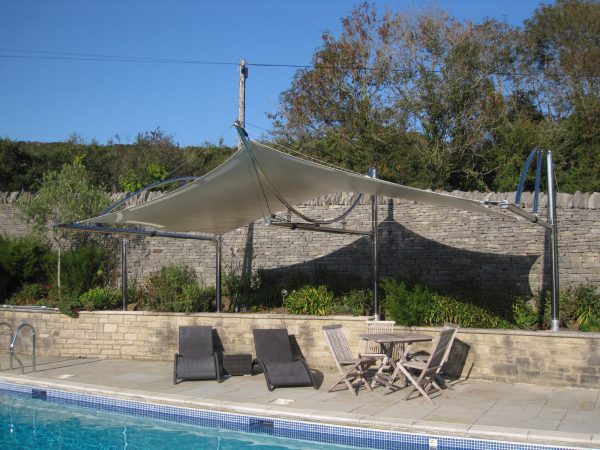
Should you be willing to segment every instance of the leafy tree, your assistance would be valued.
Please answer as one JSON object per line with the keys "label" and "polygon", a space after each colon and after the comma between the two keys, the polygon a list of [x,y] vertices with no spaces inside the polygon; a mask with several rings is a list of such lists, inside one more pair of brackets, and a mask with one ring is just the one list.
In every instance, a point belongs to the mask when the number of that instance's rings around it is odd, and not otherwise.
{"label": "leafy tree", "polygon": [[541,5],[525,23],[521,53],[522,72],[534,74],[521,80],[534,95],[537,108],[545,114],[544,134],[546,148],[554,149],[557,168],[557,178],[561,181],[562,189],[567,191],[600,189],[600,106],[600,40],[597,33],[600,28],[600,2],[589,0],[558,0],[555,4]]}
{"label": "leafy tree", "polygon": [[127,192],[133,192],[137,191],[143,187],[155,182],[163,181],[168,177],[169,173],[166,167],[156,163],[150,163],[146,168],[146,170],[141,179],[137,177],[135,173],[131,171],[120,179],[120,183]]}
{"label": "leafy tree", "polygon": [[44,281],[45,276],[50,253],[50,249],[47,243],[38,238],[29,236],[13,239],[6,238],[0,235],[0,302],[4,302],[14,292],[23,286],[24,284]]}
{"label": "leafy tree", "polygon": [[[109,206],[109,198],[105,191],[94,186],[90,183],[87,171],[80,161],[76,160],[73,164],[65,164],[60,172],[50,172],[44,176],[38,194],[29,202],[20,202],[18,205],[23,216],[33,227],[35,233],[44,234],[47,229],[48,224],[71,223],[97,214]],[[57,279],[59,292],[61,285],[61,239],[65,233],[61,232],[54,232],[53,237],[58,246],[57,273]]]}
{"label": "leafy tree", "polygon": [[515,32],[507,23],[490,20],[477,24],[457,22],[441,10],[436,9],[413,15],[398,15],[385,26],[389,41],[388,51],[390,63],[389,82],[394,88],[394,107],[408,116],[408,123],[412,130],[420,133],[425,137],[418,149],[419,163],[423,170],[421,184],[436,188],[486,189],[488,176],[498,167],[488,165],[490,153],[494,151],[493,132],[506,118],[506,104],[503,100],[503,91],[506,81],[501,74],[508,72],[515,51],[513,43]]}
{"label": "leafy tree", "polygon": [[384,166],[381,162],[387,160],[391,153],[390,147],[405,147],[409,139],[396,122],[397,117],[389,101],[390,94],[381,70],[380,51],[384,43],[378,33],[379,23],[375,10],[367,4],[363,4],[354,10],[349,17],[342,20],[343,30],[339,39],[326,32],[323,37],[323,47],[317,51],[313,57],[314,68],[300,70],[296,75],[290,89],[282,93],[280,111],[274,118],[278,137],[288,145],[301,146],[304,151],[321,159],[364,173],[373,165]]}
{"label": "leafy tree", "polygon": [[282,93],[279,112],[273,116],[277,138],[287,146],[298,147],[310,155],[363,173],[374,163],[384,178],[420,187],[469,190],[514,189],[527,154],[536,146],[554,151],[558,176],[565,191],[598,189],[600,166],[600,99],[599,90],[600,44],[596,30],[600,28],[600,3],[588,0],[561,0],[554,4],[541,6],[521,30],[502,21],[486,20],[480,23],[459,22],[443,11],[435,8],[412,14],[377,14],[376,9],[364,2],[342,21],[343,28],[338,38],[325,32],[322,46],[314,54],[312,68],[298,71],[290,88]]}
{"label": "leafy tree", "polygon": [[32,157],[18,143],[5,139],[0,139],[0,180],[3,180],[2,184],[5,191],[18,191],[22,189],[26,182],[25,175],[32,163]]}
{"label": "leafy tree", "polygon": [[22,202],[18,204],[24,218],[33,225],[35,231],[39,233],[45,232],[49,223],[70,223],[99,213],[109,205],[109,199],[105,191],[92,185],[89,180],[89,174],[79,160],[71,164],[67,164],[58,172],[50,172],[44,176],[36,196],[29,202]]}
{"label": "leafy tree", "polygon": [[[123,144],[116,138],[102,145],[96,142],[84,143],[77,141],[46,143],[13,141],[9,139],[0,139],[0,192],[11,191],[21,191],[37,192],[44,175],[49,172],[57,172],[76,158],[87,170],[90,183],[97,186],[106,186],[109,191],[116,192],[122,190],[121,180],[132,180],[143,185],[162,178],[167,176],[200,176],[211,170],[225,160],[233,153],[234,149],[230,147],[205,143],[198,147],[159,147],[143,144]],[[146,172],[149,166],[151,173]],[[145,178],[152,180],[147,183]]]}
{"label": "leafy tree", "polygon": [[[74,159],[75,153],[73,148],[68,143],[43,144],[35,142],[29,143],[12,141],[8,139],[0,139],[0,189],[4,191],[37,190],[44,173],[51,170],[58,170],[65,163]],[[48,146],[52,146],[52,151],[48,151]]]}
{"label": "leafy tree", "polygon": [[487,176],[496,168],[486,166],[485,162],[492,145],[492,132],[506,117],[502,94],[502,81],[497,74],[506,68],[514,57],[513,30],[506,23],[487,21],[480,25],[464,24],[454,20],[438,9],[415,15],[386,14],[379,19],[373,7],[363,3],[342,21],[343,31],[338,39],[326,33],[323,39],[323,47],[316,52],[313,60],[314,68],[299,70],[290,89],[282,93],[280,113],[274,118],[279,137],[287,141],[298,140],[318,157],[363,172],[372,164],[380,164],[393,181],[406,181],[424,187],[440,187],[487,188]]}
{"label": "leafy tree", "polygon": [[[572,115],[578,107],[586,107],[586,98],[590,96],[598,98],[600,94],[600,43],[597,32],[600,28],[600,3],[593,0],[558,0],[555,4],[541,5],[534,13],[533,17],[525,21],[524,36],[524,44],[521,50],[524,64],[534,76],[529,80],[535,88],[542,108],[556,118],[566,118]],[[540,70],[543,76],[536,76]]]}

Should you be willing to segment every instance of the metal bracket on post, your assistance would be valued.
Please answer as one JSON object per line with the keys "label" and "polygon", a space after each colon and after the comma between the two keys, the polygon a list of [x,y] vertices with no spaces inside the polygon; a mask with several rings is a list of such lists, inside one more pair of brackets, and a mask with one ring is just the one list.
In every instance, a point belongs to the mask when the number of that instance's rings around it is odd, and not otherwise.
{"label": "metal bracket on post", "polygon": [[[378,289],[378,279],[379,275],[378,266],[378,195],[371,195],[372,205],[372,257],[373,279],[373,295],[374,299],[373,304],[373,316],[374,320],[380,320],[380,311]],[[371,167],[368,175],[372,178],[377,178],[377,172],[375,167]]]}
{"label": "metal bracket on post", "polygon": [[128,281],[127,250],[127,246],[128,240],[125,236],[121,240],[121,277],[122,299],[122,310],[125,311],[127,310],[127,299]]}

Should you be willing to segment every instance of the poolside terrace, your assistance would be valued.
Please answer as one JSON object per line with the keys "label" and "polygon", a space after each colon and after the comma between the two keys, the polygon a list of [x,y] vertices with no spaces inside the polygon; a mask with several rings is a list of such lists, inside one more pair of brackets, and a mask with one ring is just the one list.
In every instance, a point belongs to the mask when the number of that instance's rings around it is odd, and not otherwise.
{"label": "poolside terrace", "polygon": [[383,396],[383,388],[377,388],[372,392],[362,389],[357,396],[343,389],[331,393],[327,392],[338,373],[318,370],[319,388],[279,388],[269,393],[262,375],[230,377],[220,384],[215,381],[184,381],[174,386],[172,379],[172,361],[94,359],[90,357],[72,359],[49,357],[38,358],[37,372],[32,371],[30,355],[21,355],[26,366],[24,375],[18,369],[8,370],[8,357],[0,357],[0,381],[145,402],[256,415],[389,430],[555,445],[571,447],[600,448],[600,393],[598,389],[497,382],[469,379],[462,379],[453,383],[454,389],[434,396],[434,405],[429,404],[421,397],[405,401],[402,389]]}

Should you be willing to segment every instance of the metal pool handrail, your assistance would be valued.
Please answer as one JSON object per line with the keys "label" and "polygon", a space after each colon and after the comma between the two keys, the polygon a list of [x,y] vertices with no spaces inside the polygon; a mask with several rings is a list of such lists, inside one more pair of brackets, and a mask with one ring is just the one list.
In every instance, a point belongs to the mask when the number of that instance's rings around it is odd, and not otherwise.
{"label": "metal pool handrail", "polygon": [[36,372],[36,356],[35,352],[36,346],[36,332],[33,326],[27,323],[21,323],[15,331],[10,344],[10,369],[13,370],[13,358],[17,360],[21,368],[21,374],[25,373],[24,372],[24,366],[22,362],[14,352],[15,343],[17,338],[20,331],[23,327],[27,327],[31,328],[32,332],[32,353],[33,371]]}

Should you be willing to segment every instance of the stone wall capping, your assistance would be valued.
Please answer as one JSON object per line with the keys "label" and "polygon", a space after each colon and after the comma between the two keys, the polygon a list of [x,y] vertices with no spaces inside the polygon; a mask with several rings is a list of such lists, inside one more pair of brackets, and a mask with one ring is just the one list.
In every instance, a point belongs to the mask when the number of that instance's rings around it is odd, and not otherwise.
{"label": "stone wall capping", "polygon": [[597,192],[589,194],[589,195],[587,202],[587,205],[586,205],[588,209],[600,209],[600,193]]}
{"label": "stone wall capping", "polygon": [[[508,329],[493,329],[465,328],[459,328],[461,334],[485,334],[499,336],[530,336],[539,337],[558,336],[562,338],[587,339],[591,338],[600,340],[600,332],[587,332],[563,330],[557,332],[549,330],[526,330],[516,329],[512,330]],[[436,327],[407,327],[405,328],[411,331],[434,331],[440,329]],[[403,328],[399,324],[398,327]]]}

